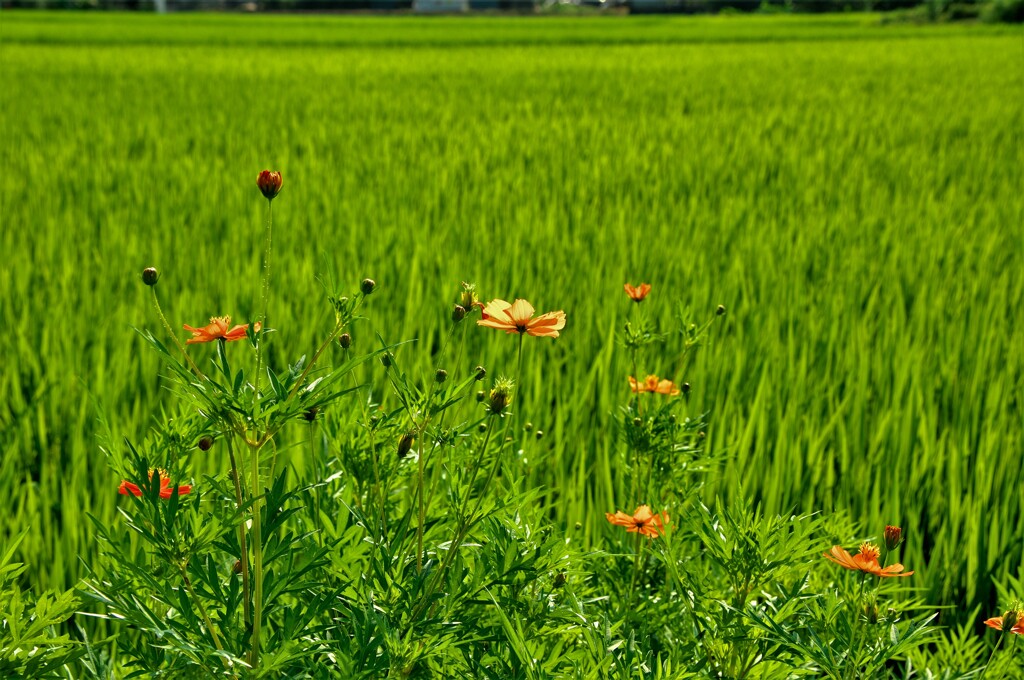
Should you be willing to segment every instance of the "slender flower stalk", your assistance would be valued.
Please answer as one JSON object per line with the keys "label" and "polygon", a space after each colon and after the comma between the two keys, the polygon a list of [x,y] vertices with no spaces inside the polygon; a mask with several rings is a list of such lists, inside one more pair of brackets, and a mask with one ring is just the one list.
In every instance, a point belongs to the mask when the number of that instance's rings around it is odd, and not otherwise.
{"label": "slender flower stalk", "polygon": [[1004,634],[999,637],[995,646],[994,646],[986,663],[978,677],[978,680],[983,680],[992,662],[1006,635]]}
{"label": "slender flower stalk", "polygon": [[[240,558],[243,592],[243,608],[244,620],[247,626],[252,624],[252,617],[250,593],[250,581],[249,562],[246,533],[246,529],[243,523],[238,526]],[[234,450],[233,442],[229,436],[227,445],[231,470],[231,475],[236,495],[236,508],[241,509],[244,504],[244,500],[241,477]]]}
{"label": "slender flower stalk", "polygon": [[205,375],[198,367],[191,358],[173,330],[162,310],[156,291],[155,286],[151,286],[151,290],[153,302],[157,315],[169,336],[181,352],[192,371],[201,379],[206,379]]}
{"label": "slender flower stalk", "polygon": [[249,662],[254,669],[259,667],[261,624],[263,605],[263,556],[262,533],[262,495],[259,470],[259,460],[262,446],[255,446],[250,448],[251,462],[251,481],[254,498],[252,508],[253,560],[254,579],[253,588],[254,592],[251,646]]}
{"label": "slender flower stalk", "polygon": [[[258,432],[254,433],[256,441],[250,445],[251,465],[251,486],[254,499],[252,505],[253,559],[253,613],[251,646],[249,662],[253,668],[258,668],[260,655],[263,600],[263,577],[262,512],[263,498],[259,467],[261,450],[271,433],[265,432],[261,437]],[[272,242],[272,201],[281,187],[280,174],[264,171],[258,178],[258,185],[268,201],[264,253],[260,316],[258,334],[256,370],[254,381],[254,412],[258,417],[260,409],[260,386],[263,362],[265,332],[270,285]],[[254,427],[260,427],[258,421]]]}
{"label": "slender flower stalk", "polygon": [[223,652],[224,650],[218,634],[201,599],[198,597],[188,576],[184,565],[178,564],[179,570],[184,582],[186,589],[192,600],[196,605],[218,651]]}
{"label": "slender flower stalk", "polygon": [[260,383],[261,379],[267,311],[269,296],[271,265],[272,233],[272,196],[268,202],[264,249],[262,286],[259,328],[256,329],[258,333],[256,369],[254,381],[254,388],[255,412],[259,413],[260,391]]}
{"label": "slender flower stalk", "polygon": [[454,559],[472,527],[476,522],[475,517],[493,478],[495,470],[500,461],[501,445],[495,456],[495,460],[472,510],[467,514],[467,510],[475,481],[487,450],[494,428],[495,414],[491,414],[488,419],[487,429],[483,443],[474,462],[472,473],[458,516],[459,523],[446,555],[438,569],[433,572],[419,603],[412,613],[411,620],[416,621],[431,602],[435,591]]}
{"label": "slender flower stalk", "polygon": [[[424,416],[419,424],[416,438],[420,443],[420,447],[417,457],[417,490],[418,512],[417,537],[417,570],[422,572],[423,558],[423,542],[425,522],[426,502],[424,480],[426,460],[427,454],[423,446],[423,437],[430,420],[430,415],[434,397],[439,383],[435,380],[431,385],[424,411]],[[438,358],[439,362],[443,360],[459,319],[453,321],[445,340]],[[430,450],[431,454],[436,447],[436,439]],[[437,370],[441,370],[439,366]]]}

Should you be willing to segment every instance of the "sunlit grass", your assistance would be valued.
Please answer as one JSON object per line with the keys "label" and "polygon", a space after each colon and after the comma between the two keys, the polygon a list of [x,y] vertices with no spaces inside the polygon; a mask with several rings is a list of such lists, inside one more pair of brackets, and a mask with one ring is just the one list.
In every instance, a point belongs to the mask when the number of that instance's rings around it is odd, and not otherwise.
{"label": "sunlit grass", "polygon": [[[275,205],[276,287],[269,316],[290,345],[307,344],[331,322],[321,298],[304,292],[327,262],[351,282],[369,274],[379,282],[373,321],[354,342],[373,343],[373,332],[437,346],[460,280],[476,280],[485,298],[527,296],[541,309],[565,309],[570,322],[557,342],[531,348],[528,412],[547,437],[529,453],[532,481],[547,486],[550,512],[587,542],[607,512],[630,502],[610,466],[612,411],[628,390],[626,361],[614,348],[627,280],[655,284],[646,306],[667,317],[680,305],[705,312],[722,302],[730,311],[711,342],[686,369],[692,413],[711,410],[710,449],[730,456],[719,491],[729,497],[738,485],[770,511],[845,511],[869,527],[897,521],[909,531],[904,560],[916,566],[932,602],[995,604],[990,579],[1019,570],[1024,369],[1023,147],[1019,33],[981,27],[879,28],[870,17],[540,20],[356,19],[298,17],[66,15],[4,12],[1,51],[3,82],[0,304],[0,491],[11,508],[0,523],[5,534],[32,527],[20,551],[34,585],[72,585],[94,548],[84,512],[113,517],[117,485],[97,447],[101,411],[116,437],[144,431],[164,383],[129,326],[156,326],[138,272],[156,264],[171,322],[201,324],[212,314],[254,319],[258,305],[248,284],[259,272],[261,215],[253,198],[255,172],[267,166],[284,172],[285,188]],[[481,332],[466,350],[474,366],[485,342],[511,371],[515,350]],[[647,372],[671,375],[677,366],[649,366]]]}

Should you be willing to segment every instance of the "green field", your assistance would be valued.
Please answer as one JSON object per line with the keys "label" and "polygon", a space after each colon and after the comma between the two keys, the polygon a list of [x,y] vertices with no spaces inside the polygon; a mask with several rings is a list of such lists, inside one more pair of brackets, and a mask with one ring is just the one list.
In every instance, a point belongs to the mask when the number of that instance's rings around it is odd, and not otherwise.
{"label": "green field", "polygon": [[[476,281],[484,297],[527,297],[540,309],[565,309],[569,323],[560,340],[529,345],[527,412],[548,435],[532,454],[530,481],[548,488],[549,513],[587,545],[605,530],[603,513],[628,503],[611,463],[616,405],[628,395],[626,354],[617,348],[625,281],[653,283],[647,311],[667,319],[681,307],[705,316],[722,303],[729,313],[681,376],[692,385],[691,413],[709,412],[708,447],[729,459],[708,496],[743,493],[773,512],[845,512],[868,533],[885,522],[902,523],[910,536],[904,557],[929,603],[995,608],[994,582],[1020,573],[1024,416],[1024,88],[1020,29],[980,26],[884,26],[877,16],[551,19],[4,13],[0,14],[1,162],[0,247],[0,496],[7,499],[0,537],[32,527],[19,552],[33,588],[73,585],[96,550],[86,513],[113,519],[118,481],[99,449],[99,436],[142,438],[166,389],[159,363],[131,327],[159,328],[138,273],[148,265],[160,267],[162,300],[173,324],[197,324],[216,314],[255,318],[263,231],[253,178],[264,167],[283,171],[285,189],[275,205],[273,324],[292,346],[311,346],[331,323],[314,277],[329,263],[348,282],[371,276],[380,284],[355,342],[369,348],[374,334],[438,345],[460,280]],[[514,346],[495,333],[472,333],[466,355],[470,366],[489,355],[496,371],[512,363]],[[673,375],[677,363],[669,356],[647,371]],[[206,460],[207,472],[223,469],[222,453]]]}

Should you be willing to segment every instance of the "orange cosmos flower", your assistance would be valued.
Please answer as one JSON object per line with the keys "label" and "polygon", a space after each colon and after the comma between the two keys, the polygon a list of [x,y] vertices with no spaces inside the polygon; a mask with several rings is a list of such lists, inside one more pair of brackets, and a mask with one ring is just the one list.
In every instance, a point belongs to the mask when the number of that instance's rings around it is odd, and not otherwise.
{"label": "orange cosmos flower", "polygon": [[913,571],[902,573],[904,568],[902,564],[896,563],[883,568],[879,564],[880,549],[876,545],[865,543],[860,546],[859,554],[852,555],[839,546],[834,546],[829,553],[823,553],[824,557],[847,569],[865,572],[884,578],[898,576],[902,577],[912,575]]}
{"label": "orange cosmos flower", "polygon": [[637,393],[652,392],[672,396],[678,395],[680,391],[671,380],[659,380],[658,376],[649,374],[643,383],[638,382],[636,378],[632,376],[629,377],[629,381],[632,392]]}
{"label": "orange cosmos flower", "polygon": [[664,525],[669,523],[669,516],[667,512],[654,514],[648,505],[640,505],[631,516],[619,510],[614,514],[606,512],[606,519],[613,524],[626,527],[628,533],[636,533],[653,538],[657,538],[664,529]]}
{"label": "orange cosmos flower", "polygon": [[283,179],[280,172],[273,172],[268,170],[264,170],[258,174],[257,184],[262,193],[268,200],[272,200],[281,190],[283,183]]}
{"label": "orange cosmos flower", "polygon": [[[158,473],[160,486],[159,495],[161,499],[170,499],[173,494],[173,488],[166,471],[161,469],[155,470],[149,469],[149,477],[151,481],[154,475]],[[143,496],[144,490],[137,485],[124,479],[118,489],[118,493],[122,495],[133,495],[137,497]],[[179,496],[190,494],[192,486],[188,485],[177,486]]]}
{"label": "orange cosmos flower", "polygon": [[644,299],[651,290],[651,285],[647,283],[642,283],[638,286],[634,286],[628,283],[624,284],[624,289],[627,294],[633,301],[638,303],[644,300]]}
{"label": "orange cosmos flower", "polygon": [[540,337],[550,337],[555,338],[559,336],[559,331],[565,327],[565,311],[558,311],[550,312],[533,317],[535,310],[529,302],[517,298],[512,304],[503,300],[495,299],[485,305],[478,304],[482,310],[482,318],[478,321],[478,325],[503,330],[510,334],[514,333],[527,334]]}
{"label": "orange cosmos flower", "polygon": [[[222,317],[211,317],[209,325],[199,328],[184,325],[184,329],[193,333],[193,337],[187,340],[187,344],[203,343],[218,340],[233,341],[243,339],[246,335],[249,324],[231,326],[231,316]],[[261,330],[258,322],[255,326],[255,331]]]}
{"label": "orange cosmos flower", "polygon": [[1007,632],[1019,635],[1024,635],[1024,612],[1019,612],[1011,610],[1006,612],[1001,616],[990,618],[984,621],[985,625],[1003,632]]}

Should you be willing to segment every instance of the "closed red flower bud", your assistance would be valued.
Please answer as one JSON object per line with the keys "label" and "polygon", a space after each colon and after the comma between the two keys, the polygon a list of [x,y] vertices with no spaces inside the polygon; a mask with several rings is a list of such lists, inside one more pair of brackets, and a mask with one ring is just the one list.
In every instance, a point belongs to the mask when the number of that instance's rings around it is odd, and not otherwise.
{"label": "closed red flower bud", "polygon": [[257,185],[265,197],[270,200],[276,197],[282,188],[283,180],[280,172],[274,172],[267,170],[263,170],[258,176]]}
{"label": "closed red flower bud", "polygon": [[884,530],[884,543],[888,551],[892,551],[899,547],[903,540],[903,532],[901,528],[896,526],[887,525]]}

